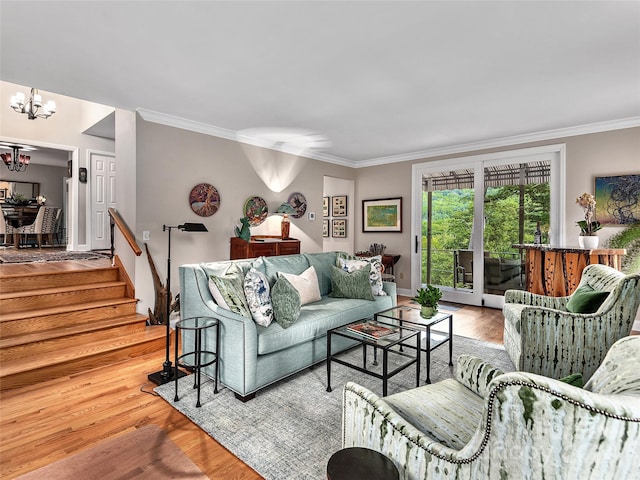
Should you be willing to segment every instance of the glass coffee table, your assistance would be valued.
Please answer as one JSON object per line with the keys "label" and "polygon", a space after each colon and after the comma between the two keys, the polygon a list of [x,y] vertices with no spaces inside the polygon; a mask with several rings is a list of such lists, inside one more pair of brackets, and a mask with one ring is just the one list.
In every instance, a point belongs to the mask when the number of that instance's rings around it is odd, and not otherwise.
{"label": "glass coffee table", "polygon": [[[420,314],[420,307],[414,307],[406,305],[400,305],[378,313],[374,317],[376,321],[381,321],[401,327],[407,325],[414,328],[418,328],[426,334],[425,342],[422,345],[422,351],[426,352],[426,383],[431,383],[430,376],[431,351],[448,342],[449,348],[449,366],[453,366],[452,359],[453,315],[451,313],[440,311],[430,318],[423,318]],[[432,326],[448,320],[448,332],[433,331]]]}
{"label": "glass coffee table", "polygon": [[[411,326],[400,326],[373,320],[365,320],[327,330],[327,392],[331,392],[331,362],[338,363],[379,379],[383,380],[383,396],[387,396],[387,384],[389,379],[406,368],[414,364],[416,365],[416,386],[419,386],[421,338],[420,330]],[[354,340],[362,345],[363,359],[362,366],[351,363],[332,354],[331,349],[333,336],[338,336]],[[374,360],[373,365],[377,365],[377,349],[382,350],[382,373],[375,372],[367,368],[367,345],[374,348]],[[389,372],[389,354],[405,357],[409,359]],[[414,356],[403,351],[403,346],[409,347],[419,353]],[[412,340],[415,344],[411,345]]]}

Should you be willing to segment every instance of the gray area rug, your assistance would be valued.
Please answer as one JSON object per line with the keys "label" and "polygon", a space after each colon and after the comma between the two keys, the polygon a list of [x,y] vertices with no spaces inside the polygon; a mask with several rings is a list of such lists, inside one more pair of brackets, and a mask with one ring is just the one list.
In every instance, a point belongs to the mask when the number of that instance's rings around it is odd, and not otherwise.
{"label": "gray area rug", "polygon": [[70,252],[56,249],[36,248],[31,248],[17,249],[10,247],[5,249],[0,249],[0,263],[37,263],[57,261],[76,260],[89,260],[110,258],[107,253],[89,251],[87,252]]}
{"label": "gray area rug", "polygon": [[[212,382],[203,383],[201,394],[202,407],[196,408],[196,392],[193,388],[193,379],[190,375],[179,380],[180,402],[174,402],[174,382],[160,386],[154,390],[170,404],[188,417],[216,440],[267,480],[314,479],[326,479],[326,465],[331,455],[341,448],[342,391],[346,381],[355,381],[382,396],[382,381],[332,362],[331,379],[332,393],[326,392],[327,379],[326,366],[324,362],[258,392],[253,400],[243,403],[235,398],[232,392],[224,387],[214,395]],[[443,345],[432,352],[431,379],[433,383],[453,376],[457,355],[465,353],[477,356],[506,371],[516,370],[502,346],[455,335],[453,345],[453,367],[448,367],[448,345]],[[415,366],[410,366],[389,381],[388,395],[415,387]],[[362,359],[361,347],[342,354],[351,359]],[[425,378],[424,353],[421,359],[421,386]],[[374,357],[369,352],[368,361]]]}

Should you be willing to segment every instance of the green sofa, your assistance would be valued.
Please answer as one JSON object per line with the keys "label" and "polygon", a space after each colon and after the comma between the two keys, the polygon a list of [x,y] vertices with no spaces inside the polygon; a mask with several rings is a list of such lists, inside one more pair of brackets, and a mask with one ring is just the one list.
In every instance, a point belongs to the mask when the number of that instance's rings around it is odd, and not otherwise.
{"label": "green sofa", "polygon": [[343,411],[343,447],[368,447],[389,457],[399,469],[401,480],[521,479],[526,480],[640,480],[637,456],[640,449],[640,336],[624,337],[613,345],[601,365],[583,388],[539,375],[523,372],[503,373],[479,359],[466,355],[459,356],[456,377],[381,398],[360,385],[349,383],[344,388]]}
{"label": "green sofa", "polygon": [[[253,398],[258,390],[326,359],[326,333],[329,329],[372,316],[378,312],[396,305],[396,284],[388,282],[383,282],[383,288],[387,295],[374,297],[374,301],[348,298],[333,298],[328,296],[331,290],[331,266],[336,266],[337,252],[323,252],[294,255],[183,265],[179,268],[181,289],[180,293],[181,319],[200,316],[217,318],[220,322],[219,380],[243,401]],[[319,301],[302,306],[299,318],[289,328],[283,328],[274,321],[267,327],[260,326],[252,320],[217,305],[209,289],[208,283],[211,275],[223,275],[233,263],[245,273],[252,267],[265,274],[272,284],[277,276],[277,271],[298,275],[313,265],[317,274],[321,297]],[[332,344],[332,352],[338,352],[352,346],[354,342],[337,337]],[[215,334],[212,329],[205,332],[203,349],[215,351]],[[187,332],[182,338],[185,351],[192,349],[193,339]],[[204,373],[213,377],[214,365],[204,368]]]}

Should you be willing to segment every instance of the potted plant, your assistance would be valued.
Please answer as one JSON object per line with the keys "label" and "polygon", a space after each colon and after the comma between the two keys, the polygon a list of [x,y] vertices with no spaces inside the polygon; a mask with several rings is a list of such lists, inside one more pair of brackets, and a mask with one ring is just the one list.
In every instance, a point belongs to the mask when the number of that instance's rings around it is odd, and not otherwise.
{"label": "potted plant", "polygon": [[585,220],[578,221],[577,224],[580,227],[581,231],[579,239],[581,247],[590,248],[597,248],[598,243],[598,239],[596,232],[602,228],[601,224],[595,220],[595,210],[596,202],[594,196],[585,192],[575,201],[585,210]]}
{"label": "potted plant", "polygon": [[426,288],[421,288],[416,292],[416,296],[411,299],[421,305],[421,316],[424,318],[430,318],[437,313],[438,302],[442,296],[442,293],[440,289],[432,285],[426,285]]}

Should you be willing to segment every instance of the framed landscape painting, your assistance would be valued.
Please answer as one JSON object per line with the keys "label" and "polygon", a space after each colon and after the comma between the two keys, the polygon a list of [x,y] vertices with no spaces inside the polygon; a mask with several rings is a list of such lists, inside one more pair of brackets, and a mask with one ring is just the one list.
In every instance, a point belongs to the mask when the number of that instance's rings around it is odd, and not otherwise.
{"label": "framed landscape painting", "polygon": [[604,177],[596,177],[595,182],[596,214],[597,221],[604,225],[626,225],[640,221],[640,174],[625,175]]}
{"label": "framed landscape painting", "polygon": [[363,200],[363,232],[402,232],[402,197],[395,198]]}

